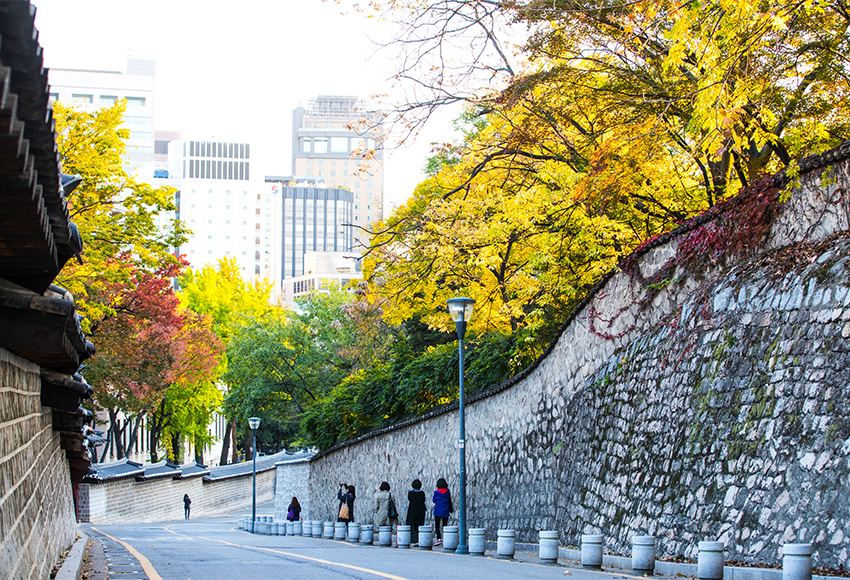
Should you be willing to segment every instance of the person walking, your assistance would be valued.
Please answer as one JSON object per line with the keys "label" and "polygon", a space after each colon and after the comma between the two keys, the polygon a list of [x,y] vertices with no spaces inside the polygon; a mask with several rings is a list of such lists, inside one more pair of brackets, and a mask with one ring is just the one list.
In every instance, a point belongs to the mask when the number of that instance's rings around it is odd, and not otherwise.
{"label": "person walking", "polygon": [[290,521],[296,521],[300,520],[301,507],[299,502],[294,495],[288,508],[286,519]]}
{"label": "person walking", "polygon": [[183,498],[185,518],[186,520],[190,519],[190,512],[191,500],[188,494],[184,494],[184,498]]}
{"label": "person walking", "polygon": [[433,545],[438,546],[442,544],[442,529],[448,522],[448,518],[453,509],[451,495],[446,480],[442,477],[437,480],[437,488],[434,492],[432,500],[434,504],[435,532],[436,540]]}
{"label": "person walking", "polygon": [[380,484],[378,493],[376,494],[375,507],[373,515],[374,530],[379,530],[381,526],[395,526],[398,522],[398,515],[395,505],[395,501],[390,491],[390,486],[388,482],[384,481]]}
{"label": "person walking", "polygon": [[348,523],[354,520],[354,501],[356,497],[355,485],[346,485],[345,483],[341,483],[338,492],[338,498],[340,502],[337,521]]}
{"label": "person walking", "polygon": [[419,526],[424,525],[427,510],[426,505],[426,494],[421,490],[422,484],[419,479],[414,479],[411,485],[412,489],[408,491],[408,508],[406,520],[406,525],[411,526],[411,542],[413,546],[418,546],[418,540]]}

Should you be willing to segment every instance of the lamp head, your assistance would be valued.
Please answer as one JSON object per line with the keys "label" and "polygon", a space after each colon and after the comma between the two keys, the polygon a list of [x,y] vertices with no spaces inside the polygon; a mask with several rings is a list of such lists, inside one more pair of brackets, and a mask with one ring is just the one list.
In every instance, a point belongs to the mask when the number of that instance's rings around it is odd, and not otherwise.
{"label": "lamp head", "polygon": [[447,305],[451,316],[455,323],[464,322],[468,322],[472,315],[475,302],[473,299],[464,297],[458,297],[447,300]]}
{"label": "lamp head", "polygon": [[249,425],[252,430],[256,430],[259,426],[261,419],[258,417],[250,417],[248,420]]}

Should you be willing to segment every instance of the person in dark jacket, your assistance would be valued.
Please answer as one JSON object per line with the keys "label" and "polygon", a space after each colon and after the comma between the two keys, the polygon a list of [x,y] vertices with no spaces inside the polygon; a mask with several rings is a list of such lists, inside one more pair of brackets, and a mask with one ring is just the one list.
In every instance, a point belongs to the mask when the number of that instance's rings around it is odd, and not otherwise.
{"label": "person in dark jacket", "polygon": [[435,531],[436,539],[434,545],[438,546],[442,544],[442,529],[448,522],[448,518],[453,509],[451,497],[446,480],[442,477],[438,479],[436,487],[432,500],[434,504]]}
{"label": "person in dark jacket", "polygon": [[183,503],[184,501],[184,507],[185,519],[189,520],[190,516],[190,510],[191,500],[188,494],[184,494]]}
{"label": "person in dark jacket", "polygon": [[290,521],[296,521],[300,520],[301,507],[299,502],[294,495],[288,508],[286,519]]}
{"label": "person in dark jacket", "polygon": [[414,546],[418,546],[418,540],[419,526],[424,525],[426,514],[426,498],[425,493],[421,490],[422,484],[418,478],[412,481],[412,488],[408,493],[408,498],[409,502],[406,520],[406,525],[411,526],[411,541]]}
{"label": "person in dark jacket", "polygon": [[[346,523],[354,521],[354,510],[353,512],[354,501],[356,497],[355,489],[355,485],[346,485],[345,483],[341,483],[338,493],[339,505],[337,521]],[[348,508],[348,517],[344,518],[339,515],[344,503]]]}

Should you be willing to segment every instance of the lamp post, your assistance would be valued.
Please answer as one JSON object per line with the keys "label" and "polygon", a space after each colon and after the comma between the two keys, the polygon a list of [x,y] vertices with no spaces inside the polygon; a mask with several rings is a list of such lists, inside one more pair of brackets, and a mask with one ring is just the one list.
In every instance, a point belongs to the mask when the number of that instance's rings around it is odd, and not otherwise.
{"label": "lamp post", "polygon": [[252,483],[253,487],[252,494],[252,510],[251,533],[254,533],[256,514],[256,458],[257,454],[256,443],[256,435],[261,419],[257,417],[252,417],[248,419],[249,426],[252,430],[253,438],[252,457],[253,455],[253,478]]}
{"label": "lamp post", "polygon": [[465,454],[465,426],[464,403],[464,353],[463,342],[468,321],[471,317],[475,302],[472,298],[451,298],[447,302],[449,311],[455,323],[459,341],[459,438],[458,442],[460,466],[459,501],[459,542],[456,550],[456,554],[469,554],[467,539],[466,516],[466,477]]}

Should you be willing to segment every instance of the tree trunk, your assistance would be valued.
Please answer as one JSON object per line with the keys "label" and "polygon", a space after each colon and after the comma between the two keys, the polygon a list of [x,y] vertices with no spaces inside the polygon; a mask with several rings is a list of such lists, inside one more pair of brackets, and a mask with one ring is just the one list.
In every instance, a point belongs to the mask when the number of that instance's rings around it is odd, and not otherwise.
{"label": "tree trunk", "polygon": [[224,434],[222,442],[222,449],[220,457],[220,465],[224,465],[227,464],[231,436],[232,430],[232,423],[228,422],[226,426],[225,434]]}
{"label": "tree trunk", "polygon": [[138,440],[138,436],[139,428],[144,417],[144,411],[129,420],[131,428],[129,433],[128,450],[132,451],[136,444]]}
{"label": "tree trunk", "polygon": [[204,444],[199,437],[195,437],[194,447],[195,455],[194,459],[197,464],[204,464]]}
{"label": "tree trunk", "polygon": [[110,422],[110,429],[115,446],[116,456],[116,460],[124,459],[126,455],[124,445],[123,437],[128,422],[126,420],[123,427],[120,426],[120,422],[117,417],[118,413],[118,409],[108,409],[108,411]]}
{"label": "tree trunk", "polygon": [[235,420],[230,424],[232,447],[232,463],[236,463],[238,461],[237,440],[237,436],[238,432]]}
{"label": "tree trunk", "polygon": [[171,460],[175,463],[179,463],[182,459],[181,448],[181,433],[173,433],[170,438],[170,456]]}

